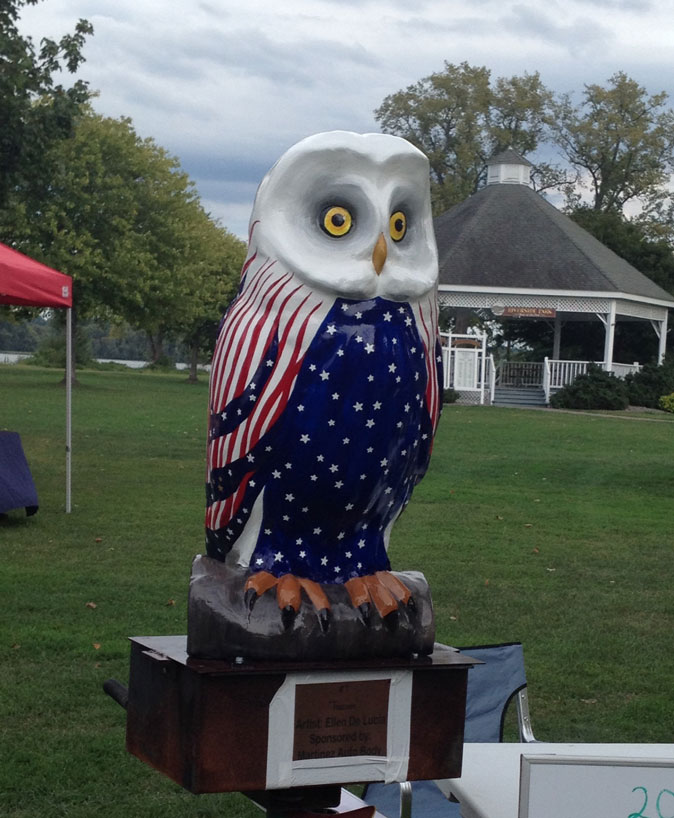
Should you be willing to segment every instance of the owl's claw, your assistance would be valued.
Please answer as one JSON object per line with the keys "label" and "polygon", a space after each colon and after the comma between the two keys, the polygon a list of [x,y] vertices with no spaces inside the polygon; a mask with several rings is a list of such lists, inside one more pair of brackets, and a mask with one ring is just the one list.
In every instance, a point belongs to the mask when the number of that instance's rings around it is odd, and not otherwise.
{"label": "owl's claw", "polygon": [[260,571],[251,575],[246,582],[244,593],[244,602],[251,612],[258,598],[271,589],[276,588],[277,603],[280,610],[283,624],[286,629],[291,628],[302,602],[302,589],[304,591],[318,613],[321,628],[324,632],[328,629],[330,620],[330,603],[327,596],[319,584],[311,580],[297,577],[291,574],[285,574],[278,578],[265,571]]}
{"label": "owl's claw", "polygon": [[[285,574],[278,578],[265,571],[253,573],[247,580],[244,592],[244,603],[251,612],[257,599],[272,588],[276,588],[277,603],[281,613],[281,618],[286,631],[292,627],[302,603],[302,590],[306,594],[318,615],[322,631],[326,632],[329,628],[331,617],[330,601],[320,584],[314,581],[289,574]],[[397,628],[399,607],[402,602],[411,614],[416,611],[416,605],[409,589],[395,576],[387,571],[380,571],[372,575],[352,578],[345,583],[353,607],[357,609],[366,625],[370,624],[373,606],[390,629]]]}
{"label": "owl's claw", "polygon": [[318,611],[319,620],[321,629],[325,634],[327,632],[330,624],[330,620],[331,616],[329,608],[325,608]]}
{"label": "owl's claw", "polygon": [[365,624],[369,624],[371,613],[371,607],[369,603],[364,603],[360,605],[359,604],[358,609]]}
{"label": "owl's claw", "polygon": [[254,588],[250,587],[247,587],[244,594],[244,603],[246,607],[249,611],[252,611],[256,601],[258,597],[258,595]]}
{"label": "owl's claw", "polygon": [[281,614],[282,622],[286,630],[289,630],[292,626],[294,622],[297,612],[292,606],[289,605],[282,609]]}
{"label": "owl's claw", "polygon": [[251,575],[247,580],[244,591],[244,601],[248,608],[252,610],[259,596],[263,595],[268,590],[276,585],[278,581],[276,577],[265,571],[261,571]]}
{"label": "owl's claw", "polygon": [[345,583],[354,607],[360,611],[365,624],[369,624],[372,603],[380,615],[390,626],[395,627],[397,623],[397,616],[393,616],[398,610],[400,601],[407,606],[410,611],[414,612],[416,608],[410,591],[399,579],[389,572],[380,570],[373,575],[353,578]]}

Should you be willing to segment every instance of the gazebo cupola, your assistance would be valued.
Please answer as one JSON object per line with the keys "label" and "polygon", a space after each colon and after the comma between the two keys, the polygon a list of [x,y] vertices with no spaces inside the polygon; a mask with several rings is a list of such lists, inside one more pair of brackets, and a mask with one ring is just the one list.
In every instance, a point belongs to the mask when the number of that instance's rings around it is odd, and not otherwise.
{"label": "gazebo cupola", "polygon": [[498,184],[518,184],[531,186],[531,163],[510,147],[487,160],[487,185]]}

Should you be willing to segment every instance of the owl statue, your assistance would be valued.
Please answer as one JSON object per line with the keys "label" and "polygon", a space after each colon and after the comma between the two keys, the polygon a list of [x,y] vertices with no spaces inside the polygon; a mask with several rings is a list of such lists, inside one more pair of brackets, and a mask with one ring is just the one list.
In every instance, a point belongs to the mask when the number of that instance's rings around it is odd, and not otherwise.
{"label": "owl statue", "polygon": [[322,632],[335,628],[334,593],[340,592],[362,625],[387,619],[400,610],[415,611],[414,591],[401,575],[391,574],[387,551],[392,526],[408,502],[413,489],[427,469],[441,404],[439,387],[441,360],[437,337],[437,257],[430,206],[428,162],[424,154],[403,139],[383,134],[359,134],[337,131],[308,137],[287,151],[265,177],[257,193],[250,224],[249,248],[237,296],[222,321],[212,363],[207,474],[206,540],[208,557],[246,578],[241,590],[248,615],[262,598],[275,598],[281,630],[293,629],[302,607],[319,620]]}

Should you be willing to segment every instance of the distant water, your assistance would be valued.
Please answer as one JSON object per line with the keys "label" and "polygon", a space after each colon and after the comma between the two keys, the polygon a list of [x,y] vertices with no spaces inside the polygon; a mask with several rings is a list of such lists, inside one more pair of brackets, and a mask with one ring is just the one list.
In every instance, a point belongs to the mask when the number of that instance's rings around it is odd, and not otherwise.
{"label": "distant water", "polygon": [[31,357],[31,353],[16,353],[0,352],[0,364],[13,364],[25,359]]}
{"label": "distant water", "polygon": [[[104,358],[98,358],[96,362],[103,363],[114,363],[126,366],[133,369],[140,369],[148,365],[150,362],[138,360],[128,360]],[[0,364],[14,364],[31,357],[31,353],[20,353],[0,352]],[[189,365],[185,363],[180,362],[175,364],[177,370],[185,370],[189,369]],[[198,365],[199,371],[210,371],[210,365]]]}

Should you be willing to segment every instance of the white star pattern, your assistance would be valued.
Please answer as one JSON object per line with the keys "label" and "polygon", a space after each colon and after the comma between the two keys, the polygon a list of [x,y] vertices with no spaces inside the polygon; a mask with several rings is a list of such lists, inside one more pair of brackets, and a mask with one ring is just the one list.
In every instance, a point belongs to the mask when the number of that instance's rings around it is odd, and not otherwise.
{"label": "white star pattern", "polygon": [[[426,313],[400,304],[382,310],[379,297],[364,301],[338,301],[313,345],[308,332],[301,347],[280,327],[266,356],[246,372],[247,390],[219,408],[209,431],[215,440],[234,433],[241,440],[238,459],[225,464],[233,474],[226,478],[224,469],[209,478],[209,496],[226,499],[231,492],[235,513],[222,518],[232,526],[226,548],[230,549],[256,509],[260,509],[260,537],[249,560],[252,568],[270,570],[276,577],[288,572],[325,582],[345,582],[352,577],[382,569],[385,556],[382,538],[397,513],[407,502],[418,473],[425,467],[420,450],[412,448],[415,436],[428,443],[430,426],[419,401],[431,408],[428,353],[424,345],[434,321],[426,322]],[[258,418],[259,433],[232,421],[237,409],[243,410],[243,424],[248,416]],[[286,360],[299,367],[285,380],[279,352],[288,339]],[[363,446],[362,429],[368,429],[368,446]],[[418,361],[416,351],[423,346],[426,357]],[[271,423],[258,413],[268,411]],[[365,537],[368,519],[372,525]],[[315,549],[326,548],[323,556]],[[231,445],[224,440],[221,449]]]}

